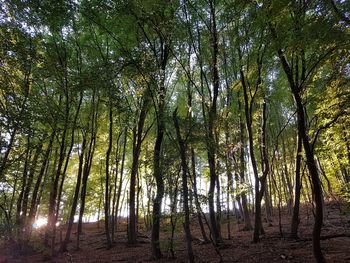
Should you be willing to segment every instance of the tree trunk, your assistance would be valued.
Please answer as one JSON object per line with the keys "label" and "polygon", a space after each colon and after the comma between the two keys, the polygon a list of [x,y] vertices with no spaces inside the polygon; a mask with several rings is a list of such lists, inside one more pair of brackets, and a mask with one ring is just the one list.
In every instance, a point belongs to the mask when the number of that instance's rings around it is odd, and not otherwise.
{"label": "tree trunk", "polygon": [[96,144],[97,127],[98,107],[99,100],[96,96],[96,89],[94,89],[92,97],[90,113],[90,121],[88,124],[85,132],[90,134],[89,146],[85,154],[85,158],[83,170],[82,181],[82,187],[80,197],[81,202],[80,205],[77,234],[77,249],[79,249],[80,237],[82,233],[82,221],[85,208],[85,204],[87,191],[88,176],[89,177]]}
{"label": "tree trunk", "polygon": [[295,169],[295,188],[294,203],[292,219],[291,226],[291,237],[294,238],[298,238],[298,227],[300,222],[299,215],[300,200],[301,186],[301,178],[300,174],[301,170],[302,152],[302,140],[300,136],[301,135],[298,135],[297,146],[296,160]]}
{"label": "tree trunk", "polygon": [[160,248],[160,241],[159,239],[161,211],[161,206],[164,193],[164,184],[162,172],[161,159],[161,152],[163,139],[165,131],[165,118],[164,114],[165,110],[165,102],[166,88],[165,84],[166,80],[166,66],[168,61],[169,55],[169,47],[167,41],[162,34],[159,37],[161,43],[160,48],[160,58],[159,79],[158,102],[156,106],[157,127],[156,142],[155,140],[153,159],[153,170],[157,188],[156,192],[156,196],[153,201],[152,223],[151,244],[152,256],[156,259],[161,258],[162,254]]}
{"label": "tree trunk", "polygon": [[163,117],[164,111],[164,95],[161,89],[159,95],[160,99],[160,103],[158,111],[157,130],[157,135],[155,144],[154,149],[154,175],[156,182],[157,189],[156,196],[153,201],[152,225],[151,244],[152,251],[152,255],[155,259],[159,259],[162,255],[160,248],[160,242],[159,238],[160,226],[161,208],[162,200],[164,193],[164,184],[162,174],[162,170],[160,161],[161,155],[161,147],[163,139],[164,133],[164,115]]}
{"label": "tree trunk", "polygon": [[31,231],[32,225],[34,222],[35,215],[37,210],[38,200],[38,196],[40,185],[42,184],[42,180],[48,165],[49,161],[50,154],[52,150],[52,146],[54,141],[54,138],[56,133],[56,129],[55,127],[51,134],[50,138],[49,143],[46,150],[45,151],[44,156],[42,160],[42,164],[32,193],[32,197],[29,212],[27,223],[27,236],[29,236]]}
{"label": "tree trunk", "polygon": [[[240,165],[239,170],[241,183],[245,186],[246,179],[245,178],[245,153],[244,132],[244,126],[242,118],[241,105],[240,99],[238,99],[239,118],[240,136],[240,158],[239,156],[240,161]],[[253,229],[252,227],[250,215],[248,207],[247,195],[245,190],[243,190],[241,194],[243,211],[244,221],[245,225],[243,229],[243,230],[248,231]]]}
{"label": "tree trunk", "polygon": [[313,252],[316,259],[317,263],[325,262],[325,259],[322,253],[320,239],[323,222],[323,205],[322,190],[321,186],[318,172],[314,156],[307,133],[306,125],[305,113],[300,95],[294,88],[293,95],[297,109],[298,123],[298,132],[302,139],[308,168],[313,186],[315,207],[316,208],[315,215],[315,219],[313,231]]}
{"label": "tree trunk", "polygon": [[192,172],[193,182],[192,182],[196,208],[197,213],[198,221],[203,239],[206,244],[207,242],[208,244],[209,240],[205,231],[205,230],[202,218],[202,211],[200,205],[197,188],[197,181],[196,170],[195,155],[194,150],[195,149],[191,148],[191,160]]}
{"label": "tree trunk", "polygon": [[[253,100],[249,104],[247,85],[242,67],[241,65],[240,74],[241,78],[241,82],[243,87],[245,106],[246,125],[248,133],[249,147],[250,154],[255,181],[255,185],[254,189],[255,193],[255,220],[254,227],[253,242],[256,243],[260,241],[260,233],[263,235],[264,231],[262,227],[261,214],[261,202],[264,192],[266,184],[266,180],[269,169],[268,160],[266,149],[266,135],[265,131],[266,125],[266,104],[264,101],[263,106],[262,122],[261,133],[262,141],[263,173],[261,177],[259,177],[257,163],[255,156],[254,149],[254,144],[252,126],[252,113],[251,109]],[[261,72],[261,61],[258,60],[258,71]],[[256,87],[257,89],[260,83],[260,80],[258,79]]]}
{"label": "tree trunk", "polygon": [[185,220],[184,227],[187,246],[187,248],[188,258],[189,262],[194,262],[194,258],[191,240],[192,238],[190,228],[190,213],[188,203],[188,185],[187,180],[189,173],[187,162],[186,146],[181,136],[180,129],[177,116],[177,110],[175,110],[173,114],[173,120],[175,128],[180,151],[181,162],[182,170],[182,175],[183,197],[183,203],[185,216]]}
{"label": "tree trunk", "polygon": [[117,214],[116,208],[117,188],[118,176],[119,172],[120,154],[120,149],[119,142],[122,135],[122,132],[120,132],[117,139],[116,143],[115,158],[115,173],[113,187],[113,193],[112,208],[112,212],[111,217],[112,215],[111,230],[110,228],[111,236],[111,240],[113,244],[115,241],[115,236],[116,216],[116,212]]}
{"label": "tree trunk", "polygon": [[124,131],[124,136],[123,149],[121,166],[120,173],[118,188],[117,194],[117,198],[115,210],[116,211],[114,221],[115,219],[115,229],[111,230],[115,232],[117,230],[118,218],[118,214],[120,202],[120,200],[122,189],[122,183],[124,179],[123,174],[124,170],[125,158],[126,153],[127,137],[127,128],[125,128]]}
{"label": "tree trunk", "polygon": [[34,176],[37,164],[38,159],[40,154],[42,150],[42,143],[39,143],[35,152],[33,159],[31,163],[31,166],[29,170],[26,186],[24,191],[22,209],[22,220],[23,224],[27,225],[27,216],[28,200],[30,191],[32,187],[33,181]]}
{"label": "tree trunk", "polygon": [[[5,171],[7,167],[7,163],[16,137],[18,131],[20,127],[20,123],[16,121],[19,120],[23,119],[23,115],[25,114],[26,106],[30,91],[30,87],[31,79],[30,77],[32,73],[32,56],[28,56],[30,57],[29,66],[26,72],[24,72],[24,77],[23,81],[24,85],[24,97],[22,102],[20,106],[20,110],[19,114],[15,123],[11,135],[10,133],[10,138],[9,143],[6,150],[3,155],[2,159],[0,163],[0,181],[2,181],[4,174],[5,176]],[[32,42],[30,39],[30,46],[31,50],[33,47]]]}
{"label": "tree trunk", "polygon": [[23,199],[24,195],[25,187],[27,183],[28,171],[29,162],[31,154],[30,145],[30,138],[28,134],[27,141],[26,150],[24,163],[22,176],[21,189],[17,200],[16,219],[16,224],[19,228],[18,237],[21,238],[21,232],[23,221],[23,213],[22,209],[23,205]]}
{"label": "tree trunk", "polygon": [[74,195],[73,197],[73,201],[68,221],[68,224],[64,241],[61,244],[60,251],[62,252],[67,251],[67,247],[69,242],[70,242],[70,237],[72,229],[77,206],[78,205],[79,191],[80,193],[81,180],[83,169],[83,163],[85,151],[86,141],[86,137],[87,136],[83,135],[83,140],[79,156],[79,164],[77,178]]}
{"label": "tree trunk", "polygon": [[217,181],[216,162],[215,124],[217,116],[217,102],[219,87],[219,77],[217,61],[218,57],[218,43],[216,23],[216,18],[215,3],[211,0],[209,3],[210,11],[211,35],[212,55],[211,68],[213,88],[213,95],[211,103],[208,114],[208,123],[207,138],[206,142],[207,146],[207,150],[209,169],[209,189],[208,194],[209,214],[211,226],[211,231],[213,239],[214,244],[217,245],[221,242],[220,235],[218,227],[214,205],[214,197],[215,185]]}
{"label": "tree trunk", "polygon": [[137,125],[133,130],[133,158],[131,171],[130,182],[130,189],[129,206],[130,210],[128,226],[128,244],[135,244],[137,241],[136,216],[135,209],[135,196],[136,178],[138,170],[139,162],[139,158],[141,151],[141,147],[143,139],[143,131],[146,117],[147,113],[148,101],[148,91],[145,91]]}
{"label": "tree trunk", "polygon": [[50,236],[54,241],[55,228],[56,228],[55,224],[56,214],[55,216],[57,197],[59,180],[61,175],[61,170],[65,159],[66,153],[66,138],[68,129],[69,115],[70,111],[70,107],[68,91],[65,91],[65,117],[64,126],[61,138],[59,154],[59,158],[55,174],[52,179],[52,186],[49,199],[48,220],[47,228],[45,233],[45,237],[44,241],[46,246],[48,246]]}
{"label": "tree trunk", "polygon": [[56,208],[55,222],[57,222],[59,214],[59,210],[61,201],[62,194],[64,182],[65,182],[66,174],[71,155],[74,146],[75,134],[76,127],[83,99],[83,91],[80,92],[79,100],[76,112],[75,112],[71,130],[71,138],[69,147],[68,151],[66,155],[65,162],[61,175],[61,180],[58,192]]}
{"label": "tree trunk", "polygon": [[113,115],[112,100],[111,95],[110,93],[109,104],[109,139],[108,148],[106,154],[106,161],[105,170],[106,174],[105,191],[105,202],[104,206],[105,220],[105,230],[107,246],[107,249],[110,249],[112,247],[112,243],[110,233],[109,227],[110,205],[109,184],[110,175],[109,166],[110,157],[112,149],[113,139]]}
{"label": "tree trunk", "polygon": [[[282,67],[287,77],[294,100],[297,112],[298,134],[301,138],[306,158],[306,162],[313,186],[314,198],[316,208],[314,228],[313,229],[313,251],[316,261],[319,263],[325,262],[325,259],[322,253],[320,239],[321,231],[323,223],[323,209],[322,190],[313,151],[308,137],[306,123],[306,116],[300,93],[303,87],[301,85],[306,82],[305,69],[305,62],[303,63],[303,70],[301,76],[301,82],[302,84],[298,85],[299,81],[298,77],[299,73],[296,69],[296,79],[294,79],[293,72],[286,58],[284,51],[278,47],[277,51]],[[274,39],[277,40],[277,33],[275,28],[271,25],[269,26]]]}

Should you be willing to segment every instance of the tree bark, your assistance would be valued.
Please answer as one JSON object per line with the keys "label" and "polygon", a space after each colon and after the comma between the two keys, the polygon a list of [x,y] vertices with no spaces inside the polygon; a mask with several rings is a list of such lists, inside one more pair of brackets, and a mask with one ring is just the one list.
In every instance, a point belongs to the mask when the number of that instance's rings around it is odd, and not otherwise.
{"label": "tree bark", "polygon": [[323,222],[323,199],[322,190],[321,186],[318,172],[314,156],[307,133],[307,130],[305,125],[306,121],[305,117],[305,113],[300,95],[296,92],[293,92],[293,96],[296,104],[298,117],[298,132],[301,136],[303,143],[307,164],[313,186],[315,207],[315,219],[313,231],[313,250],[316,261],[319,263],[326,262],[322,252],[321,247],[320,239]]}
{"label": "tree bark", "polygon": [[[244,132],[244,126],[242,118],[241,106],[241,102],[239,98],[238,100],[239,118],[240,136],[239,134],[240,142],[240,153],[239,157],[240,161],[240,165],[239,170],[241,183],[244,185],[246,181],[245,176],[245,153]],[[247,195],[245,190],[243,190],[241,194],[243,211],[244,221],[245,224],[243,230],[248,231],[253,229],[252,227],[250,215],[248,207]]]}
{"label": "tree bark", "polygon": [[31,231],[32,225],[34,223],[34,219],[36,214],[37,208],[38,202],[39,204],[38,198],[39,190],[40,186],[42,183],[43,177],[47,168],[49,161],[50,154],[52,150],[52,147],[54,140],[56,132],[56,128],[54,128],[51,134],[50,138],[49,143],[45,151],[44,156],[42,160],[42,164],[40,170],[40,171],[36,180],[32,194],[31,202],[29,212],[27,223],[27,236],[29,236]]}
{"label": "tree bark", "polygon": [[80,207],[77,231],[77,249],[79,249],[80,237],[82,233],[82,224],[83,216],[85,208],[85,204],[87,191],[88,176],[89,177],[96,144],[97,129],[98,125],[97,121],[98,113],[98,108],[99,100],[96,96],[96,90],[94,88],[91,102],[90,117],[91,119],[85,132],[90,134],[89,145],[87,150],[85,153],[85,158],[83,170],[82,181],[82,185],[80,197],[81,202]]}
{"label": "tree bark", "polygon": [[143,138],[143,132],[145,121],[147,115],[148,103],[148,91],[146,90],[144,94],[141,108],[137,125],[133,130],[133,158],[131,172],[130,180],[129,203],[130,210],[129,210],[128,235],[128,244],[135,244],[137,241],[136,214],[135,211],[135,196],[136,178],[138,170],[140,153],[141,153],[141,149]]}
{"label": "tree bark", "polygon": [[22,220],[25,225],[27,225],[27,213],[29,194],[32,187],[35,171],[37,166],[37,162],[40,154],[42,150],[42,143],[39,143],[35,152],[33,159],[31,163],[31,166],[29,170],[28,178],[24,193],[23,197],[22,212]]}
{"label": "tree bark", "polygon": [[[260,233],[263,235],[264,231],[262,227],[261,214],[261,201],[263,197],[265,189],[266,184],[266,180],[269,169],[268,158],[266,150],[266,130],[265,132],[266,124],[266,104],[265,100],[263,104],[262,123],[261,131],[262,143],[263,170],[261,178],[259,176],[257,163],[254,151],[254,144],[252,126],[252,106],[253,100],[249,103],[247,87],[247,84],[243,70],[243,68],[241,65],[240,71],[241,81],[243,88],[243,92],[245,104],[245,108],[246,126],[248,134],[249,149],[255,181],[254,192],[255,190],[255,220],[254,227],[253,242],[256,243],[260,241]],[[256,90],[261,82],[260,76],[262,64],[262,62],[258,57],[258,70],[259,74],[258,79],[256,85]],[[239,49],[239,54],[241,58],[241,56]]]}
{"label": "tree bark", "polygon": [[78,205],[78,201],[81,184],[81,180],[83,169],[83,164],[85,151],[86,143],[86,137],[87,136],[83,135],[83,140],[82,145],[80,151],[81,151],[79,155],[79,164],[77,178],[73,200],[68,221],[68,224],[65,236],[65,238],[61,244],[60,251],[63,252],[67,251],[67,247],[69,242],[70,242],[70,237],[72,229],[77,206]]}
{"label": "tree bark", "polygon": [[294,238],[298,238],[298,227],[300,222],[299,215],[300,200],[301,186],[301,178],[300,174],[301,170],[302,152],[302,140],[300,136],[301,135],[298,135],[297,146],[296,160],[295,169],[295,186],[294,203],[292,219],[291,226],[291,237]]}
{"label": "tree bark", "polygon": [[[280,47],[277,51],[282,67],[287,77],[297,112],[298,135],[300,136],[302,141],[306,159],[306,163],[310,174],[313,188],[313,196],[316,208],[313,232],[313,251],[315,258],[318,263],[324,263],[325,259],[322,252],[321,247],[320,239],[323,222],[323,209],[322,190],[313,151],[310,142],[307,132],[306,119],[306,115],[302,100],[300,93],[304,87],[302,85],[307,80],[304,73],[305,69],[305,64],[303,67],[302,77],[299,85],[298,86],[299,81],[298,76],[300,72],[296,71],[296,79],[294,79],[293,72],[288,62],[284,52]],[[277,40],[277,33],[275,28],[271,25],[269,26],[274,39]],[[296,29],[300,30],[297,26],[296,24]]]}
{"label": "tree bark", "polygon": [[161,148],[165,129],[164,114],[164,109],[165,89],[164,82],[161,86],[159,93],[159,102],[157,124],[157,133],[156,140],[154,148],[153,164],[154,170],[154,175],[156,182],[157,189],[156,196],[153,201],[152,223],[151,246],[152,250],[152,254],[154,258],[159,259],[162,255],[160,248],[160,242],[159,238],[160,226],[161,208],[162,200],[164,193],[164,183],[162,175],[162,171],[160,159],[161,159]]}
{"label": "tree bark", "polygon": [[183,198],[183,202],[185,217],[185,221],[184,226],[187,248],[188,258],[189,262],[194,262],[194,257],[191,240],[192,238],[190,228],[190,214],[188,202],[188,185],[187,180],[189,173],[187,162],[186,146],[184,141],[181,136],[180,129],[177,116],[177,110],[175,110],[173,114],[173,120],[176,132],[177,140],[179,145],[181,161],[182,171],[182,176]]}
{"label": "tree bark", "polygon": [[127,128],[124,129],[124,134],[123,149],[121,166],[120,173],[118,188],[117,194],[117,198],[115,210],[115,219],[114,217],[115,223],[115,229],[111,230],[115,232],[117,230],[118,220],[119,210],[121,193],[122,191],[122,184],[124,179],[123,175],[124,171],[125,157],[126,153],[127,137]]}
{"label": "tree bark", "polygon": [[27,139],[27,141],[25,157],[23,169],[21,185],[21,190],[18,197],[17,201],[16,218],[16,223],[19,228],[18,237],[21,238],[21,231],[23,223],[23,209],[22,211],[23,206],[23,202],[25,187],[27,183],[28,172],[28,168],[31,156],[30,141],[30,137],[28,134]]}
{"label": "tree bark", "polygon": [[216,160],[215,124],[217,116],[217,102],[219,87],[219,77],[217,61],[218,57],[218,43],[216,23],[216,18],[215,3],[211,0],[209,3],[210,12],[211,34],[210,41],[211,39],[212,52],[211,71],[212,75],[213,91],[213,95],[211,103],[208,114],[208,127],[206,145],[207,143],[207,150],[209,169],[209,189],[208,193],[209,213],[210,220],[211,226],[211,232],[213,237],[213,241],[216,246],[222,241],[220,237],[221,236],[219,232],[214,205],[214,197],[215,185],[217,181]]}
{"label": "tree bark", "polygon": [[[169,56],[169,40],[163,35],[158,34],[159,38],[161,44],[159,49],[160,53],[160,58],[156,60],[159,61],[159,71],[158,94],[158,102],[156,106],[157,130],[156,139],[154,147],[153,160],[153,169],[154,177],[156,181],[156,196],[153,201],[152,224],[151,243],[151,247],[152,255],[155,259],[159,259],[162,255],[160,247],[159,233],[160,231],[161,206],[164,193],[164,182],[162,173],[161,158],[161,152],[164,134],[165,132],[165,102],[166,88],[165,84],[166,80],[166,67],[168,62]],[[156,49],[154,53],[157,54]]]}
{"label": "tree bark", "polygon": [[109,165],[110,157],[112,149],[113,139],[113,112],[111,95],[110,93],[109,104],[109,139],[108,148],[106,154],[106,159],[105,170],[106,174],[105,191],[105,202],[104,206],[105,220],[105,228],[107,250],[108,249],[112,248],[112,244],[109,227],[110,205],[109,183],[110,176]]}

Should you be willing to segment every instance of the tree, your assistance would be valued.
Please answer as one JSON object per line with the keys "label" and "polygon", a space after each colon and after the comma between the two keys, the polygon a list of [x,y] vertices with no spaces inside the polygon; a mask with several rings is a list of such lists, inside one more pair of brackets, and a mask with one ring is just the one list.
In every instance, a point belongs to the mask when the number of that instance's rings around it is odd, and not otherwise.
{"label": "tree", "polygon": [[[290,53],[296,61],[293,66],[288,61],[285,49],[281,43],[276,26],[271,23],[269,25],[272,37],[274,39],[277,52],[282,68],[286,75],[294,101],[297,113],[298,133],[302,140],[305,156],[313,187],[314,199],[316,207],[315,218],[315,222],[313,232],[313,251],[317,262],[325,262],[321,249],[320,238],[323,221],[323,197],[319,173],[317,168],[313,150],[308,133],[306,111],[303,103],[302,94],[306,89],[310,80],[317,70],[321,62],[333,53],[339,39],[335,39],[335,47],[329,45],[329,42],[324,44],[321,37],[317,41],[319,45],[325,44],[325,51],[321,54],[315,57],[312,52],[311,46],[303,34],[302,29],[311,30],[316,24],[320,23],[327,27],[333,27],[323,20],[316,20],[316,22],[312,22],[311,17],[306,15],[306,3],[292,4],[292,9],[293,17],[288,24],[293,30],[292,39],[295,41],[301,41],[302,44]],[[309,57],[309,52],[311,52],[312,61],[306,59]]]}

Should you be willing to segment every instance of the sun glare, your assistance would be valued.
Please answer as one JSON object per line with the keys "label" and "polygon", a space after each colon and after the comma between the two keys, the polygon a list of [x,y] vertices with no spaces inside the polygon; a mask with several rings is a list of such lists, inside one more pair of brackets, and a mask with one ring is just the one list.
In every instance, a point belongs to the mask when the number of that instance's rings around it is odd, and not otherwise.
{"label": "sun glare", "polygon": [[33,227],[34,228],[39,228],[43,226],[47,225],[48,220],[47,219],[47,218],[40,217],[34,222]]}

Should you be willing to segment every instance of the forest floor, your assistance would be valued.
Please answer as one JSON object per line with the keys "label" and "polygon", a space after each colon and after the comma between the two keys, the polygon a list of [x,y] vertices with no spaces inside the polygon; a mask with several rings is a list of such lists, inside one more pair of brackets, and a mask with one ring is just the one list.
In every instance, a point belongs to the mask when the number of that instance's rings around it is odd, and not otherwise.
{"label": "forest floor", "polygon": [[[301,209],[301,221],[299,229],[300,240],[293,240],[288,237],[290,229],[290,217],[285,209],[281,213],[283,238],[280,231],[278,210],[274,211],[271,223],[264,222],[265,235],[261,237],[261,242],[257,244],[252,243],[252,231],[243,231],[243,223],[239,223],[235,218],[231,222],[231,239],[227,240],[227,223],[222,224],[222,235],[225,243],[218,250],[224,262],[314,262],[312,251],[311,235],[313,223],[312,205],[303,205]],[[76,240],[76,233],[73,229],[72,241],[69,245],[69,251],[50,259],[45,254],[45,250],[39,251],[42,245],[37,245],[36,250],[31,249],[20,252],[15,246],[4,242],[0,246],[0,263],[49,262],[88,262],[150,262],[150,233],[146,231],[141,231],[138,245],[129,247],[126,240],[126,223],[122,222],[118,227],[116,242],[112,249],[106,250],[105,245],[105,236],[102,222],[101,221],[99,229],[96,223],[88,223],[83,226],[84,232],[81,237],[80,250],[75,250]],[[327,262],[350,262],[350,205],[333,202],[326,205],[326,218],[322,233],[322,237],[344,234],[348,236],[328,238],[322,241],[322,246]],[[156,262],[186,262],[186,244],[182,227],[182,222],[178,221],[174,241],[175,258],[171,258],[170,245],[171,227],[167,224],[163,225],[161,231],[161,243],[163,258]],[[193,246],[196,262],[219,262],[219,257],[212,244],[203,244],[200,240],[201,236],[197,221],[194,217],[191,224],[193,238]],[[36,243],[41,244],[43,239],[38,234]]]}

